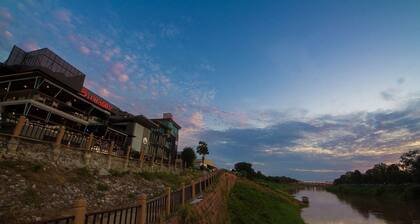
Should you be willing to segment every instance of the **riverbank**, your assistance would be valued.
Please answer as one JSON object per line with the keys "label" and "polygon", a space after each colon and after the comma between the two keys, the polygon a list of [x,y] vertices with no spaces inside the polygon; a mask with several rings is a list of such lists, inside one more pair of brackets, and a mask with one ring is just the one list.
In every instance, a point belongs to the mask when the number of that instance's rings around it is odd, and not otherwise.
{"label": "riverbank", "polygon": [[68,213],[73,201],[77,198],[82,197],[86,199],[89,206],[87,211],[105,210],[128,205],[135,203],[138,197],[141,193],[145,193],[150,199],[163,193],[168,185],[174,189],[178,188],[182,182],[188,183],[192,180],[202,176],[201,171],[188,171],[176,173],[158,172],[123,172],[115,170],[100,170],[84,168],[69,168],[55,165],[54,163],[48,161],[42,162],[28,161],[17,159],[0,159],[0,223],[23,223],[64,216]]}
{"label": "riverbank", "polygon": [[354,184],[339,184],[341,185],[336,185],[325,187],[326,190],[333,193],[342,194],[350,194],[367,196],[372,197],[378,197],[390,199],[409,200],[420,200],[420,184],[402,184],[398,185],[388,184],[362,184],[358,185]]}
{"label": "riverbank", "polygon": [[302,224],[304,223],[300,215],[300,206],[298,201],[293,198],[290,194],[283,190],[284,186],[271,183],[267,183],[264,185],[245,179],[238,179],[229,197],[228,205],[231,223],[234,224],[238,223],[249,224],[259,223],[270,224],[280,223],[287,224]]}

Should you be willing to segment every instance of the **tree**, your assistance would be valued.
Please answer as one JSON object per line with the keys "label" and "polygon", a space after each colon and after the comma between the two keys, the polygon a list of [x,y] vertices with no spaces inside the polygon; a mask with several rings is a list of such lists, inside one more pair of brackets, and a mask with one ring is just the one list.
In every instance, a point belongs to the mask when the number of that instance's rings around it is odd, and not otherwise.
{"label": "tree", "polygon": [[378,184],[382,184],[386,183],[386,177],[387,165],[383,163],[379,163],[379,164],[374,165],[374,167],[366,171],[366,176],[370,183]]}
{"label": "tree", "polygon": [[238,162],[240,163],[236,163],[234,166],[235,171],[241,174],[242,176],[251,177],[255,175],[255,171],[252,167],[252,165],[251,163],[243,162]]}
{"label": "tree", "polygon": [[202,156],[202,165],[204,165],[205,157],[205,155],[208,155],[209,153],[208,147],[206,142],[202,141],[199,141],[199,143],[196,149],[197,149],[197,153]]}
{"label": "tree", "polygon": [[196,155],[193,149],[194,148],[189,147],[185,147],[181,153],[181,158],[186,167],[191,167],[193,164],[196,158]]}
{"label": "tree", "polygon": [[420,155],[420,150],[412,150],[410,151],[405,153],[400,157],[400,161],[401,167],[405,170],[409,172],[411,172],[414,164],[415,164],[416,160]]}
{"label": "tree", "polygon": [[413,164],[412,169],[413,174],[411,175],[413,175],[413,179],[416,183],[420,183],[420,156],[418,156]]}

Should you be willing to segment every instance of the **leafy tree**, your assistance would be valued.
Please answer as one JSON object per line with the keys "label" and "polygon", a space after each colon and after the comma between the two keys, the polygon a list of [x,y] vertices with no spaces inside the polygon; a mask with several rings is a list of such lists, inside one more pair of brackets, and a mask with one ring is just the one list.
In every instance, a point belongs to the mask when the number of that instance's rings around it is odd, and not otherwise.
{"label": "leafy tree", "polygon": [[252,177],[256,174],[254,168],[253,170],[252,165],[251,163],[243,162],[239,162],[234,165],[234,170],[244,176],[248,177]]}
{"label": "leafy tree", "polygon": [[405,153],[400,157],[400,161],[401,167],[409,172],[411,172],[414,167],[412,166],[415,164],[416,160],[420,155],[420,150],[412,150],[410,151]]}
{"label": "leafy tree", "polygon": [[383,163],[378,164],[374,165],[374,167],[366,171],[366,175],[369,182],[371,183],[378,184],[382,184],[386,183],[386,175],[387,165]]}
{"label": "leafy tree", "polygon": [[209,153],[208,147],[206,142],[202,141],[199,141],[199,143],[196,149],[197,149],[197,153],[202,156],[202,164],[204,164],[205,156],[206,155],[210,154]]}
{"label": "leafy tree", "polygon": [[413,150],[403,154],[400,158],[400,164],[395,164],[387,165],[383,163],[377,164],[372,168],[368,170],[364,174],[357,170],[353,172],[348,172],[335,180],[334,181],[335,184],[397,184],[410,183],[415,182],[420,183],[420,150]]}
{"label": "leafy tree", "polygon": [[416,183],[420,183],[420,156],[418,156],[412,166],[413,174],[412,172],[413,178],[413,179]]}
{"label": "leafy tree", "polygon": [[196,158],[196,155],[193,149],[194,148],[189,147],[185,147],[181,153],[181,158],[183,162],[187,168],[192,166]]}

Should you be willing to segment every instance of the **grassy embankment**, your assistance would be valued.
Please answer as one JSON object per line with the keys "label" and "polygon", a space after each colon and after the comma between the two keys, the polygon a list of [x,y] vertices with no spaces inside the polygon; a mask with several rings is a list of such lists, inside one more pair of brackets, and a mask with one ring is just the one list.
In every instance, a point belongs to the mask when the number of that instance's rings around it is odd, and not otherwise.
{"label": "grassy embankment", "polygon": [[292,196],[285,191],[287,185],[282,185],[266,182],[261,182],[257,183],[246,179],[238,179],[238,180],[230,195],[228,204],[230,216],[230,220],[232,224],[290,224],[295,224],[304,223],[300,215],[300,204]]}
{"label": "grassy embankment", "polygon": [[335,185],[326,187],[326,190],[334,193],[343,194],[351,194],[367,196],[374,197],[379,197],[392,199],[409,200],[420,200],[420,184],[403,184],[399,185],[389,184],[362,184],[358,185],[354,184],[343,184],[341,185]]}

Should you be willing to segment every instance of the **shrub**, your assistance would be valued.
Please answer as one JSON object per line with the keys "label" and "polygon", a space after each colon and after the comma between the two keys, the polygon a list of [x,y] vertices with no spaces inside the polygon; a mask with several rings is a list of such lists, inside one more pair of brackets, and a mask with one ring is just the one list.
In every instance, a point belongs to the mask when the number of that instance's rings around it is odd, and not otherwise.
{"label": "shrub", "polygon": [[197,213],[193,210],[192,206],[187,204],[188,205],[183,206],[180,211],[181,223],[188,224],[193,224],[198,223],[199,219],[199,217]]}
{"label": "shrub", "polygon": [[43,165],[41,164],[34,164],[31,168],[32,171],[35,172],[39,172],[43,167]]}
{"label": "shrub", "polygon": [[122,171],[116,170],[110,169],[112,170],[109,170],[110,175],[114,177],[121,177],[126,175],[129,174],[129,171]]}
{"label": "shrub", "polygon": [[130,199],[135,199],[136,198],[136,194],[132,192],[128,193],[127,197]]}
{"label": "shrub", "polygon": [[138,151],[131,151],[130,156],[131,158],[135,159],[139,159],[140,157],[140,152]]}
{"label": "shrub", "polygon": [[97,186],[97,190],[100,191],[105,191],[109,190],[109,186],[107,184],[103,183],[98,183]]}

